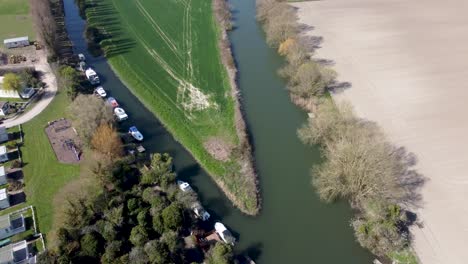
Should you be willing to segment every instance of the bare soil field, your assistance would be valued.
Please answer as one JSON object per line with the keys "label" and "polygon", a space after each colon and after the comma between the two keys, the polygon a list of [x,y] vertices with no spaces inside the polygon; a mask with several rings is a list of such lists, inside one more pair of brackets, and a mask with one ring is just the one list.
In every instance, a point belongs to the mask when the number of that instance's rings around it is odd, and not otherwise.
{"label": "bare soil field", "polygon": [[449,263],[453,264],[466,263],[468,258],[468,160],[468,102],[468,15],[468,3],[461,0],[438,1],[364,0],[329,0],[296,3],[300,22],[308,25],[306,34],[312,36],[317,48],[316,57],[334,65],[344,88],[333,93],[335,100],[349,100],[359,116],[377,122],[395,144],[402,146],[417,156],[416,170],[427,179],[421,191],[422,200],[417,212],[421,225],[413,229],[414,247],[422,263]]}

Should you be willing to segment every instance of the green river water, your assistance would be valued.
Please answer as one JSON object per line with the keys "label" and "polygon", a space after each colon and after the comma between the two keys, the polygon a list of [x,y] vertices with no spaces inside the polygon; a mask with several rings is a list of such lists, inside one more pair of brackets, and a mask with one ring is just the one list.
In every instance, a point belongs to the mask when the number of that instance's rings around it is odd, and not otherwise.
{"label": "green river water", "polygon": [[85,23],[79,15],[73,0],[65,0],[66,26],[76,53],[84,53],[89,64],[93,66],[100,76],[104,87],[112,96],[116,98],[129,115],[129,120],[122,123],[123,130],[135,124],[145,136],[144,145],[148,152],[168,152],[173,156],[175,168],[179,178],[189,182],[199,194],[202,202],[214,219],[222,221],[237,237],[236,252],[247,254],[258,263],[309,263],[354,264],[371,263],[372,256],[358,245],[355,240],[349,223],[352,213],[348,205],[344,203],[328,205],[320,202],[310,183],[310,167],[321,160],[318,149],[304,146],[297,138],[296,129],[307,119],[307,115],[290,102],[284,81],[275,74],[282,63],[282,58],[277,55],[275,50],[268,47],[260,26],[255,19],[255,4],[253,0],[232,0],[235,29],[229,34],[239,71],[238,81],[247,122],[253,145],[256,165],[260,181],[263,203],[261,214],[256,217],[250,217],[242,214],[232,206],[211,179],[192,157],[166,130],[152,113],[148,111],[117,77],[103,57],[93,58],[87,51],[83,32]]}

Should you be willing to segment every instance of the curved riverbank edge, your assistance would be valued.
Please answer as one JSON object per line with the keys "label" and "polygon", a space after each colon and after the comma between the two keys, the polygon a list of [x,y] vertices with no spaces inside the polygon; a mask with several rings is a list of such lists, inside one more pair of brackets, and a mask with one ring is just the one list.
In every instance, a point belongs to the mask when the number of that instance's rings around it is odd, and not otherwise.
{"label": "curved riverbank edge", "polygon": [[224,11],[230,14],[229,6],[227,4],[226,0],[212,0],[213,17],[220,31],[218,43],[219,54],[228,76],[228,80],[231,88],[231,96],[235,103],[234,111],[234,122],[238,138],[241,151],[241,158],[240,162],[242,167],[243,173],[248,180],[255,186],[257,206],[257,210],[254,212],[245,211],[236,200],[235,196],[229,192],[222,182],[216,180],[217,184],[234,204],[243,212],[250,215],[257,215],[261,209],[261,198],[258,175],[255,170],[252,145],[249,139],[248,129],[245,120],[245,116],[242,109],[241,96],[237,81],[237,75],[238,71],[235,62],[229,38],[227,32],[226,26],[223,25],[223,19],[219,13],[215,11],[217,3],[223,2]]}
{"label": "curved riverbank edge", "polygon": [[[252,153],[252,148],[250,143],[246,124],[242,113],[241,104],[239,98],[240,93],[238,89],[236,80],[237,76],[237,68],[234,66],[228,66],[228,60],[234,61],[226,28],[222,26],[216,17],[213,9],[212,15],[214,26],[216,26],[218,38],[218,51],[223,65],[226,72],[227,83],[231,88],[231,95],[234,102],[234,120],[235,128],[239,141],[236,147],[238,157],[235,159],[241,167],[240,171],[245,178],[253,197],[248,196],[248,199],[243,199],[230,190],[226,184],[222,179],[224,175],[218,175],[207,166],[191,149],[186,147],[183,142],[177,135],[172,127],[167,125],[158,113],[152,109],[151,105],[141,98],[127,81],[122,76],[111,61],[107,60],[108,64],[112,70],[120,80],[140,101],[143,105],[159,119],[164,126],[171,134],[192,156],[206,171],[227,197],[242,213],[253,216],[258,214],[261,207],[261,203],[258,179],[254,167],[254,161]],[[89,37],[85,35],[88,42],[94,43]],[[255,207],[248,205],[254,200]],[[212,9],[214,6],[215,0],[212,0]],[[89,23],[87,16],[85,21]]]}

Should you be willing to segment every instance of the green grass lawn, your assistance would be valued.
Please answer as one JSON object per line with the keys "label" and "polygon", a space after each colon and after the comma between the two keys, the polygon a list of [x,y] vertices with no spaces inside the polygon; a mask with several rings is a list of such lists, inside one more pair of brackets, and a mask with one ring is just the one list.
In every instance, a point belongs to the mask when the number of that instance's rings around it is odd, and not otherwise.
{"label": "green grass lawn", "polygon": [[209,139],[216,138],[232,146],[239,146],[239,139],[236,132],[234,120],[234,101],[231,95],[231,90],[226,71],[221,62],[218,46],[219,29],[213,17],[210,1],[168,0],[111,0],[91,1],[87,2],[94,6],[87,8],[88,25],[102,29],[111,37],[101,42],[109,62],[118,75],[151,111],[156,114],[178,141],[184,145],[210,174],[223,184],[236,199],[236,204],[246,211],[252,213],[258,209],[254,184],[248,185],[242,176],[233,177],[239,167],[235,158],[225,162],[218,161],[205,150],[204,143]]}
{"label": "green grass lawn", "polygon": [[79,166],[62,164],[58,162],[46,135],[44,129],[48,122],[59,118],[64,117],[65,110],[69,103],[65,93],[59,91],[56,97],[46,109],[42,113],[32,120],[23,125],[24,139],[24,145],[21,149],[23,160],[25,164],[23,169],[24,175],[27,204],[35,206],[37,217],[37,222],[39,229],[42,233],[46,234],[51,230],[54,211],[53,204],[53,199],[55,195],[65,184],[79,176]]}
{"label": "green grass lawn", "polygon": [[16,37],[29,36],[29,40],[34,40],[36,35],[34,32],[32,19],[30,13],[29,0],[0,0],[0,26],[0,39],[12,38]]}

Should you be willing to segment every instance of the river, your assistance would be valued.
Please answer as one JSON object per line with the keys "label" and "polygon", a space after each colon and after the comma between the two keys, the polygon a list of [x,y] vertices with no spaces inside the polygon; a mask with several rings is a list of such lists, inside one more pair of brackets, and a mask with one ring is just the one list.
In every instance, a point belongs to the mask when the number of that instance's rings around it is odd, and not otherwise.
{"label": "river", "polygon": [[144,146],[148,152],[168,152],[174,159],[174,165],[179,178],[189,182],[199,194],[203,204],[215,219],[219,219],[231,229],[239,241],[236,245],[236,252],[247,254],[258,263],[318,263],[354,264],[371,263],[372,258],[370,254],[359,246],[355,240],[349,222],[353,212],[346,203],[327,205],[319,201],[310,184],[310,167],[315,163],[320,162],[320,155],[317,149],[304,146],[297,138],[296,130],[308,117],[290,102],[284,81],[276,75],[276,71],[282,64],[282,60],[275,51],[267,46],[261,27],[255,20],[255,4],[253,0],[231,0],[236,29],[229,33],[239,71],[239,82],[246,119],[253,141],[254,153],[262,191],[263,207],[260,215],[256,217],[245,216],[228,201],[212,180],[193,158],[167,131],[153,114],[146,109],[113,72],[103,57],[93,58],[87,50],[83,32],[85,25],[73,0],[65,0],[66,25],[75,53],[84,53],[88,62],[99,74],[104,88],[119,102],[129,115],[129,119],[121,125],[125,128],[135,124],[145,136]]}

